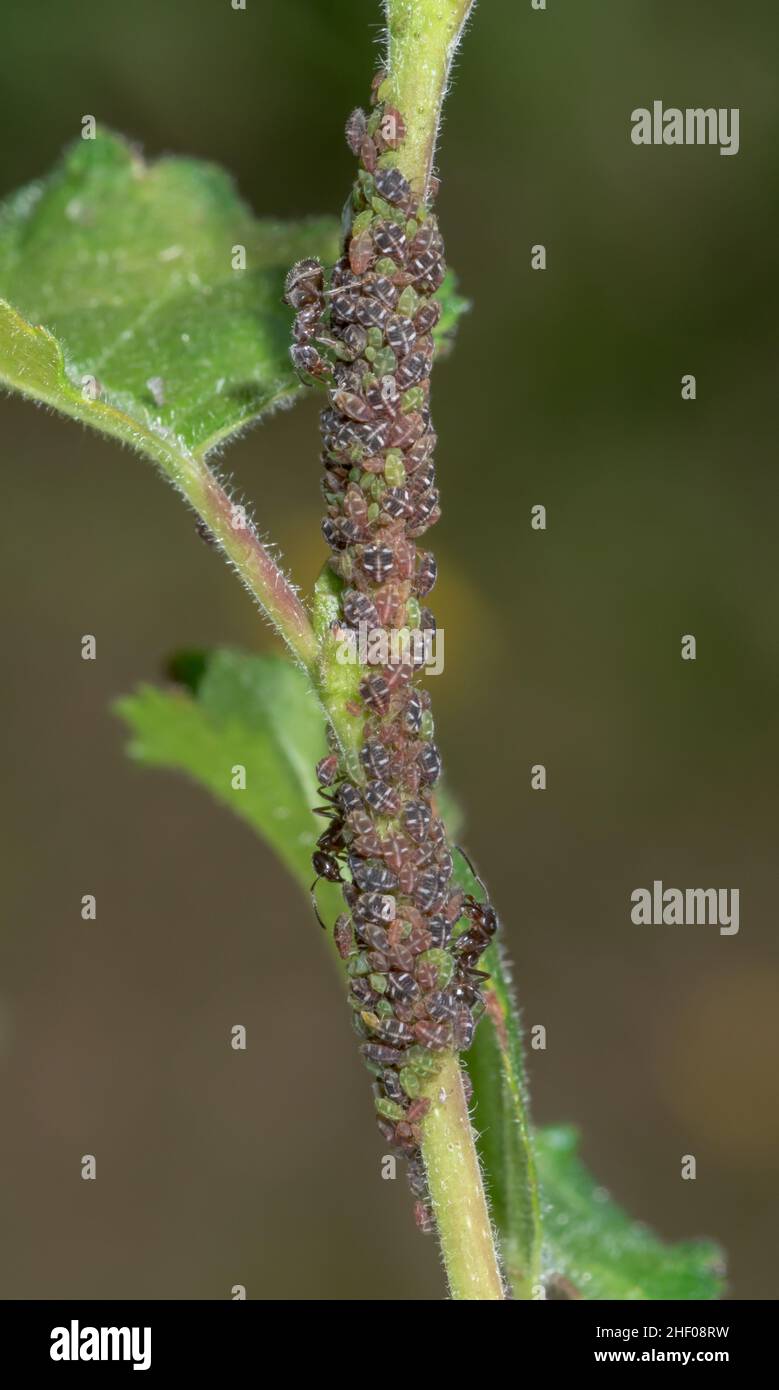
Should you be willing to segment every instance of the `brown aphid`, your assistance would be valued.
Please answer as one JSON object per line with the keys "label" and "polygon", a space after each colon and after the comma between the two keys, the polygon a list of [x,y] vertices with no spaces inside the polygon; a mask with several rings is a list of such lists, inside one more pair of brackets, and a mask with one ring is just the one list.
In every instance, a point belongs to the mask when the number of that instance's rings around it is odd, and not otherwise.
{"label": "brown aphid", "polygon": [[420,597],[425,597],[431,591],[435,584],[437,576],[437,563],[434,555],[430,552],[421,552],[418,556],[414,586],[417,593]]}
{"label": "brown aphid", "polygon": [[449,1047],[451,1040],[451,1027],[445,1023],[435,1023],[425,1020],[421,1020],[413,1027],[414,1034],[420,1045],[430,1051],[442,1051]]}
{"label": "brown aphid", "polygon": [[367,1060],[383,1066],[403,1066],[405,1059],[405,1053],[397,1048],[377,1043],[365,1043],[360,1047],[360,1051]]}
{"label": "brown aphid", "polygon": [[395,566],[395,558],[393,550],[387,545],[375,543],[364,547],[360,556],[360,564],[363,571],[373,583],[380,584],[392,576]]}
{"label": "brown aphid", "polygon": [[413,443],[424,431],[424,422],[421,415],[417,412],[411,412],[405,415],[399,414],[390,422],[386,437],[386,446],[404,449]]}
{"label": "brown aphid", "polygon": [[429,300],[420,307],[414,319],[415,328],[419,334],[430,334],[441,318],[442,309],[439,300]]}
{"label": "brown aphid", "polygon": [[407,1118],[409,1123],[416,1124],[423,1120],[430,1109],[431,1101],[425,1097],[419,1097],[412,1102],[407,1111]]}
{"label": "brown aphid", "polygon": [[385,148],[395,150],[402,144],[406,137],[406,125],[403,117],[397,109],[385,104],[378,130],[378,135]]}
{"label": "brown aphid", "polygon": [[378,151],[373,139],[366,133],[360,145],[359,154],[361,162],[366,171],[372,174],[376,171],[377,165]]}
{"label": "brown aphid", "polygon": [[320,787],[326,787],[332,785],[337,773],[338,767],[338,758],[336,754],[328,754],[318,762],[315,769],[318,783]]}
{"label": "brown aphid", "polygon": [[356,275],[363,275],[367,272],[375,257],[375,250],[370,230],[366,228],[355,236],[351,238],[348,251],[350,266]]}
{"label": "brown aphid", "polygon": [[336,410],[354,420],[360,422],[371,422],[374,417],[374,412],[361,396],[342,390],[331,391],[331,399]]}
{"label": "brown aphid", "polygon": [[351,113],[346,122],[345,133],[348,146],[356,157],[360,154],[362,142],[367,133],[367,118],[365,112],[360,108],[355,108]]}
{"label": "brown aphid", "polygon": [[350,919],[346,914],[340,914],[337,919],[333,931],[335,943],[340,957],[345,960],[354,954],[356,950],[354,939],[354,934]]}
{"label": "brown aphid", "polygon": [[386,69],[380,68],[373,76],[371,84],[371,104],[376,105],[378,101],[378,90],[386,79],[388,75]]}
{"label": "brown aphid", "polygon": [[364,795],[366,803],[376,814],[390,816],[397,814],[399,807],[399,799],[397,791],[387,782],[381,779],[373,779],[366,784]]}
{"label": "brown aphid", "polygon": [[380,715],[385,714],[389,708],[391,697],[391,693],[386,681],[380,673],[374,673],[364,679],[359,686],[361,696],[370,709]]}

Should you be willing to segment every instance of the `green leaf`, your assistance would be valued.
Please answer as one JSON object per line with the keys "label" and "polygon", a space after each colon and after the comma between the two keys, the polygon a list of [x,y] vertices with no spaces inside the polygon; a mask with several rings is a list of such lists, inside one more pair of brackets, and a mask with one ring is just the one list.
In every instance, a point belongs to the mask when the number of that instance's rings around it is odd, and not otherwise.
{"label": "green leaf", "polygon": [[589,1300],[713,1300],[722,1294],[723,1267],[721,1250],[710,1241],[686,1241],[671,1246],[660,1241],[646,1226],[631,1220],[591,1178],[577,1156],[578,1136],[570,1127],[555,1127],[537,1133],[536,1150],[542,1186],[545,1272],[567,1281],[551,1285],[550,1296],[583,1298]]}
{"label": "green leaf", "polygon": [[[303,390],[289,360],[291,313],[282,302],[284,274],[296,259],[317,255],[328,265],[338,256],[339,228],[335,218],[318,218],[295,224],[256,219],[238,196],[229,176],[216,167],[188,158],[164,158],[147,164],[135,147],[114,134],[99,131],[94,140],[77,140],[50,175],[16,193],[0,207],[0,378],[6,385],[121,440],[162,463],[170,473],[176,459],[199,458],[272,409],[292,402]],[[450,277],[440,293],[444,310],[436,337],[445,344],[464,306]],[[245,248],[246,269],[232,266]]]}
{"label": "green leaf", "polygon": [[[721,1258],[714,1244],[691,1242],[668,1246],[623,1214],[587,1174],[576,1155],[576,1134],[562,1127],[531,1136],[525,1092],[522,1037],[505,956],[493,946],[483,959],[491,975],[487,990],[488,1012],[466,1061],[474,1083],[475,1121],[494,1218],[500,1234],[505,1266],[516,1297],[537,1297],[544,1284],[549,1297],[636,1299],[713,1299],[721,1292]],[[311,883],[311,848],[321,826],[311,810],[318,800],[314,766],[326,750],[323,714],[304,674],[282,658],[185,652],[170,667],[182,685],[166,689],[147,687],[119,702],[118,710],[133,732],[131,752],[139,761],[188,773],[257,830],[305,888]],[[482,897],[482,890],[461,853],[455,863],[456,880],[469,892]],[[340,901],[337,888],[321,884],[322,914],[333,921]],[[246,767],[246,790],[232,788],[232,770],[237,763]],[[458,815],[455,804],[446,798],[446,818]]]}

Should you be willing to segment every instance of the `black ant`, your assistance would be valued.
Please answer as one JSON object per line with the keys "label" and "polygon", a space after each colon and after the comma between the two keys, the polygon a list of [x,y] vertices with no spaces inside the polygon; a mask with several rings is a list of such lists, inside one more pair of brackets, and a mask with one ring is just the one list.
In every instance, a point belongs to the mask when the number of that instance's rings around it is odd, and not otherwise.
{"label": "black ant", "polygon": [[327,925],[322,919],[318,909],[315,894],[315,889],[318,883],[322,879],[332,883],[343,883],[343,878],[340,866],[336,857],[322,849],[318,849],[312,856],[312,863],[316,876],[310,887],[311,900],[315,915],[321,928],[327,930]]}

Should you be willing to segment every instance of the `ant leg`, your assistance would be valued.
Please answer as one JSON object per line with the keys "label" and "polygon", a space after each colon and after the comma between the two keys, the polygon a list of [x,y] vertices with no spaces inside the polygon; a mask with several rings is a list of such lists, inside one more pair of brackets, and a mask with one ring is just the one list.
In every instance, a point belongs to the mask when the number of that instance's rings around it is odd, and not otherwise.
{"label": "ant leg", "polygon": [[314,881],[311,886],[310,890],[311,901],[314,913],[319,924],[322,929],[327,930],[327,924],[323,921],[319,911],[315,895],[314,890],[321,878],[321,874]]}

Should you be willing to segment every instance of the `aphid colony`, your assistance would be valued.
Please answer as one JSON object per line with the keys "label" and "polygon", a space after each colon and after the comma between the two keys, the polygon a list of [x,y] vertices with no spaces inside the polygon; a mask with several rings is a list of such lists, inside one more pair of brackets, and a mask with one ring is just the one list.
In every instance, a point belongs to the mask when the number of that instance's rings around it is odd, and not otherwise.
{"label": "aphid colony", "polygon": [[[441,516],[433,459],[436,440],[429,409],[429,385],[440,306],[434,297],[445,276],[443,244],[434,214],[415,195],[394,161],[405,134],[404,118],[382,100],[384,74],[374,79],[372,112],[354,111],[346,126],[347,142],[360,161],[343,255],[327,279],[318,260],[301,260],[287,275],[286,299],[296,310],[292,359],[300,374],[325,386],[330,403],[321,416],[326,514],[322,527],[334,570],[343,582],[340,623],[343,628],[435,628],[433,616],[420,606],[436,582],[436,560],[415,543]],[[414,655],[401,652],[395,664],[367,670],[360,687],[365,732],[361,748],[362,777],[347,780],[335,743],[317,769],[328,824],[312,857],[316,876],[342,883],[346,909],[335,922],[335,941],[350,978],[350,1001],[363,1057],[372,1074],[379,1126],[386,1142],[407,1156],[417,1222],[424,1231],[433,1225],[421,1152],[421,1126],[431,1102],[423,1094],[445,1049],[468,1049],[483,1006],[479,961],[498,927],[495,910],[452,886],[453,857],[432,794],[441,770],[428,694],[415,683]]]}

